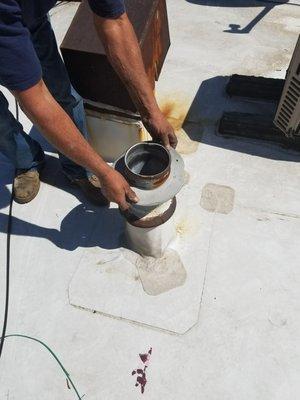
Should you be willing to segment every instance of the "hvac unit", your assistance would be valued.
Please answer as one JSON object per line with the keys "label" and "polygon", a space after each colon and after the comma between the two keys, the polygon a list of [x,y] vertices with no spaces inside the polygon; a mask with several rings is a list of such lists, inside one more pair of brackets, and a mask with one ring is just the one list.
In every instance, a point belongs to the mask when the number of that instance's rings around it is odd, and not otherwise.
{"label": "hvac unit", "polygon": [[287,137],[295,137],[300,136],[300,35],[291,61],[291,62],[287,72],[285,84],[274,121],[275,125],[283,131]]}

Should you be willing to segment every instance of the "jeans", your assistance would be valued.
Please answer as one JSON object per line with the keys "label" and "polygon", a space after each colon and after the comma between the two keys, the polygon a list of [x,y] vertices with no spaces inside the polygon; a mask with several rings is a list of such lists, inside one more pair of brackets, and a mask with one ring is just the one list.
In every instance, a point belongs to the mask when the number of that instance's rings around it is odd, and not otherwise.
{"label": "jeans", "polygon": [[[81,98],[72,87],[64,64],[60,56],[54,34],[49,20],[46,16],[35,23],[35,26],[29,29],[31,33],[31,38],[37,55],[41,64],[44,82],[52,95],[71,118],[82,134],[86,137],[87,133],[84,113],[83,102]],[[44,153],[39,143],[25,133],[22,126],[14,117],[10,112],[8,108],[8,102],[0,90],[0,152],[4,154],[14,165],[16,169],[29,169],[40,166],[44,161]],[[71,179],[83,178],[86,177],[86,170],[61,154],[58,155],[64,172]]]}

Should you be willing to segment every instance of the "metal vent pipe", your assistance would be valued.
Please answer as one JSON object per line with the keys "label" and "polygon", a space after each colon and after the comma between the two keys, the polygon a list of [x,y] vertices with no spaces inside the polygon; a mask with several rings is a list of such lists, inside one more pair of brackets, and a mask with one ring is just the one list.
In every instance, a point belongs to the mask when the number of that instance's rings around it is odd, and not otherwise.
{"label": "metal vent pipe", "polygon": [[125,154],[116,161],[115,167],[128,181],[139,198],[139,202],[131,206],[130,212],[123,214],[126,220],[126,234],[129,246],[133,250],[144,256],[161,257],[166,248],[175,237],[176,233],[174,221],[172,217],[176,208],[176,195],[180,190],[184,183],[184,164],[182,158],[174,149],[168,150],[160,144],[151,142],[143,142],[134,145],[127,150]]}

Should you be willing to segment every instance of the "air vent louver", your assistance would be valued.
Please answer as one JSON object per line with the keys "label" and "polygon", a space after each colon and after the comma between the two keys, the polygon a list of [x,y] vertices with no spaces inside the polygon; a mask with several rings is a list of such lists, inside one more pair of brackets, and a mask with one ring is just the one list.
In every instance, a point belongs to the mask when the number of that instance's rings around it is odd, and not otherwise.
{"label": "air vent louver", "polygon": [[274,122],[288,137],[300,136],[300,35],[297,44],[287,73],[285,85],[283,91]]}

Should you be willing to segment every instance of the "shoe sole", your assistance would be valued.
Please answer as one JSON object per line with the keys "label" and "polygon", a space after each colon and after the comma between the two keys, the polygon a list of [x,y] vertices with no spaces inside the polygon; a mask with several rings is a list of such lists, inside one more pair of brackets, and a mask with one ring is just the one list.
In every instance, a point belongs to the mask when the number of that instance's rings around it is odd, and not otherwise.
{"label": "shoe sole", "polygon": [[16,198],[15,193],[13,193],[14,199],[15,202],[19,204],[26,204],[30,202],[36,197],[39,192],[40,188],[40,180],[39,180],[36,192],[35,192],[29,197],[23,198],[25,199],[20,198]]}
{"label": "shoe sole", "polygon": [[45,160],[44,162],[40,164],[37,170],[39,174],[39,177],[38,184],[36,192],[35,192],[29,197],[23,198],[25,199],[20,198],[16,198],[14,191],[13,193],[14,201],[19,204],[26,204],[30,202],[38,195],[40,188],[40,178],[41,172],[44,168],[46,163],[45,164]]}

